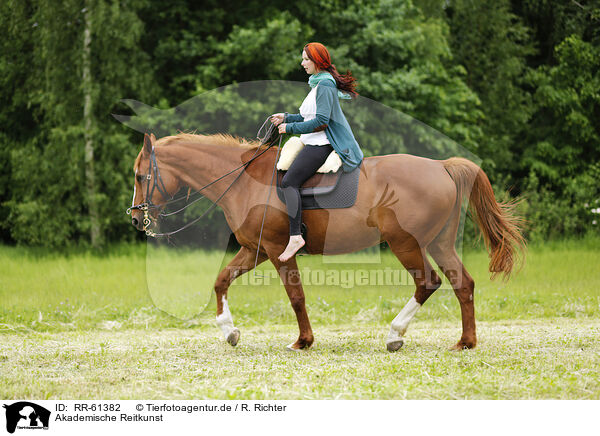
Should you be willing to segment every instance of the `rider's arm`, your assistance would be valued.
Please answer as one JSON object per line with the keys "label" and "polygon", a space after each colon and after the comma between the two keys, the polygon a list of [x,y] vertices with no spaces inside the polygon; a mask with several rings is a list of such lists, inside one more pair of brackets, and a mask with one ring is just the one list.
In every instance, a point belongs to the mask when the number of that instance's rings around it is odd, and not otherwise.
{"label": "rider's arm", "polygon": [[300,122],[304,121],[304,118],[299,114],[290,114],[286,112],[285,114],[284,112],[284,118],[283,122],[286,123],[296,122]]}

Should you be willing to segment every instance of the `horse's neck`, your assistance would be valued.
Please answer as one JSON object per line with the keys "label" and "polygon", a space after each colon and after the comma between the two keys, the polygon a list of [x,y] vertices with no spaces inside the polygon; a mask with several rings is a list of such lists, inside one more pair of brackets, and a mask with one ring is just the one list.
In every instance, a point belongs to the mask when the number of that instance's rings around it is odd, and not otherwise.
{"label": "horse's neck", "polygon": [[[200,189],[243,164],[242,155],[247,149],[235,146],[224,146],[205,144],[200,145],[183,147],[177,146],[165,147],[165,157],[168,165],[174,169],[182,184],[196,190]],[[219,197],[233,182],[241,169],[225,177],[202,191],[203,195],[215,202]],[[220,206],[227,210],[230,195],[225,195],[219,202]],[[230,194],[240,187],[237,182],[227,193]]]}

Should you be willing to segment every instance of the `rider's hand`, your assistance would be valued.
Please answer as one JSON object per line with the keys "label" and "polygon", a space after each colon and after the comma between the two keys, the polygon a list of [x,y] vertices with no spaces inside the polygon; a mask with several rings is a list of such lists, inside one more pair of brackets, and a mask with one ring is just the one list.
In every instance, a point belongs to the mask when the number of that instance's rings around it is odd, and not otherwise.
{"label": "rider's hand", "polygon": [[284,118],[284,113],[276,113],[271,116],[271,120],[272,124],[276,125],[276,126],[281,124],[283,122]]}
{"label": "rider's hand", "polygon": [[282,134],[286,133],[286,128],[287,124],[281,123],[283,124],[279,124],[278,130],[280,134]]}

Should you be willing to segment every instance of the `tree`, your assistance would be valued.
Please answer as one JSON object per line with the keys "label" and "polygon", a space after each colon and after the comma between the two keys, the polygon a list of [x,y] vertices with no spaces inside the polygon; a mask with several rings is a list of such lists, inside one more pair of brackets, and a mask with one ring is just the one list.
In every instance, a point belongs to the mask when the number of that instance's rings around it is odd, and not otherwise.
{"label": "tree", "polygon": [[[544,215],[555,214],[555,220],[549,220],[544,232],[539,232],[541,236],[582,233],[591,228],[590,205],[595,205],[600,196],[598,177],[600,173],[600,126],[598,122],[600,111],[600,47],[584,41],[579,36],[573,35],[564,40],[556,49],[557,65],[538,67],[529,77],[536,90],[534,97],[535,108],[527,139],[532,145],[524,153],[523,166],[529,170],[529,190],[538,193],[538,201],[532,201],[531,214],[544,221]],[[539,192],[545,193],[545,198],[539,199]]]}
{"label": "tree", "polygon": [[40,131],[35,115],[35,105],[31,104],[29,97],[29,90],[31,86],[31,65],[33,61],[33,45],[30,34],[35,29],[29,19],[33,6],[27,1],[19,1],[9,0],[0,3],[0,26],[4,32],[4,37],[0,39],[0,126],[0,167],[2,171],[0,175],[0,240],[7,242],[11,241],[10,230],[8,224],[10,209],[6,203],[12,196],[11,171],[11,151],[18,147],[22,143],[32,141]]}
{"label": "tree", "polygon": [[511,12],[509,0],[453,0],[448,2],[446,12],[450,30],[450,42],[455,62],[466,69],[466,81],[470,89],[476,92],[481,102],[481,108],[485,116],[481,124],[483,135],[478,154],[483,158],[483,167],[493,181],[502,186],[517,184],[518,189],[522,188],[519,183],[520,167],[514,163],[519,162],[524,146],[523,140],[531,113],[531,95],[527,85],[523,79],[528,70],[527,57],[535,53],[530,40],[530,34],[519,18]]}
{"label": "tree", "polygon": [[88,202],[88,206],[90,221],[90,239],[92,246],[96,248],[100,245],[101,231],[99,220],[98,207],[96,201],[97,196],[96,185],[96,177],[94,165],[94,133],[93,100],[92,94],[93,90],[91,71],[92,54],[91,51],[91,36],[93,24],[92,18],[94,10],[89,8],[91,1],[86,0],[83,43],[82,54],[82,89],[84,101],[83,106],[84,138],[85,142],[84,155],[86,195]]}
{"label": "tree", "polygon": [[[120,98],[131,92],[138,96],[149,97],[151,72],[146,55],[136,47],[144,27],[135,14],[136,3],[124,3],[113,0],[68,0],[63,2],[40,1],[31,7],[31,15],[19,24],[34,29],[30,39],[33,50],[31,71],[28,75],[27,99],[32,105],[41,132],[11,151],[11,195],[8,203],[11,235],[17,242],[50,245],[64,245],[70,242],[88,239],[85,235],[95,234],[91,241],[98,244],[101,233],[114,234],[116,229],[125,225],[121,215],[127,204],[125,177],[137,151],[129,146],[130,134],[109,116]],[[85,13],[93,10],[93,20],[86,21]]]}

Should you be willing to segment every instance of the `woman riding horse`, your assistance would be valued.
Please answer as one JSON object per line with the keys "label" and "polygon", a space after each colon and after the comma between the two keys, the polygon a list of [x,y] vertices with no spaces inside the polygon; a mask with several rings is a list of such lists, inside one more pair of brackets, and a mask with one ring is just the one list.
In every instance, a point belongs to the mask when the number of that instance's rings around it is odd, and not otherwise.
{"label": "woman riding horse", "polygon": [[[303,65],[311,75],[309,83],[324,77],[315,83],[312,117],[301,115],[278,114],[271,116],[283,132],[308,134],[323,132],[330,147],[338,153],[346,172],[360,165],[358,189],[355,204],[349,208],[305,210],[303,220],[311,231],[305,246],[307,254],[328,255],[351,253],[386,242],[394,255],[413,278],[415,285],[414,295],[393,320],[385,342],[388,351],[397,351],[402,347],[407,328],[422,306],[440,286],[442,282],[429,259],[429,254],[452,286],[460,306],[463,332],[453,349],[474,348],[477,342],[474,302],[474,282],[456,251],[455,243],[461,222],[463,200],[468,198],[473,217],[481,230],[490,255],[489,270],[494,276],[500,273],[510,276],[520,251],[524,254],[525,241],[521,233],[521,220],[512,202],[496,201],[492,186],[485,172],[473,162],[461,157],[436,160],[405,154],[363,157],[339,106],[337,87],[353,95],[353,79],[343,80],[317,45],[309,44],[304,51]],[[288,239],[287,230],[293,224],[299,234],[300,202],[296,192],[294,208],[290,214],[291,201],[267,203],[276,186],[271,184],[278,153],[277,147],[268,148],[258,141],[251,142],[228,135],[196,135],[182,133],[157,139],[151,134],[145,134],[144,144],[134,164],[134,185],[131,212],[132,225],[153,235],[159,213],[179,190],[186,187],[200,192],[223,210],[226,221],[241,249],[219,273],[214,286],[216,297],[216,321],[228,343],[235,347],[240,338],[240,330],[235,326],[228,302],[228,290],[233,281],[268,259],[278,272],[296,316],[299,332],[298,339],[287,347],[292,350],[307,349],[313,344],[314,337],[307,311],[304,291],[294,253],[304,241],[297,234]],[[298,169],[290,168],[287,181],[297,188],[300,182],[294,176]],[[312,149],[322,147],[324,143],[305,148],[304,154],[314,155]],[[302,169],[303,158],[301,154],[294,164]],[[313,172],[321,163],[310,162]],[[236,173],[235,179],[223,179]],[[333,80],[324,78],[331,73]]]}
{"label": "woman riding horse", "polygon": [[300,107],[299,114],[280,113],[272,115],[271,122],[279,127],[279,133],[300,133],[300,139],[305,145],[292,163],[282,180],[281,184],[289,217],[289,241],[279,260],[286,263],[305,243],[301,234],[302,212],[302,203],[299,190],[303,183],[315,174],[334,149],[342,160],[344,171],[351,171],[361,164],[363,154],[341,109],[338,98],[349,99],[359,94],[355,91],[355,80],[349,71],[342,76],[331,62],[330,54],[325,46],[316,42],[306,44],[303,50],[301,65],[310,76],[308,82],[312,88]]}

